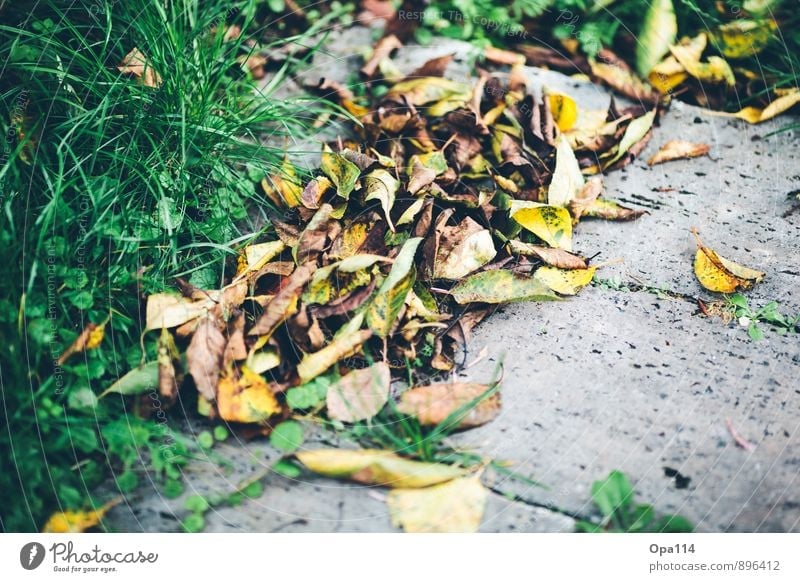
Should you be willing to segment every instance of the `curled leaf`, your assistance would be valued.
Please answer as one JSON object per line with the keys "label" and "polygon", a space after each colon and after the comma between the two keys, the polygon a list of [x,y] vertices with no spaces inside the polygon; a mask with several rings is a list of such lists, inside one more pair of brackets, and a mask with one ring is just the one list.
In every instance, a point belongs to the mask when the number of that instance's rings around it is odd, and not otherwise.
{"label": "curled leaf", "polygon": [[466,469],[444,464],[415,461],[403,458],[389,451],[369,449],[360,450],[320,449],[309,451],[304,451],[296,454],[297,459],[310,470],[321,475],[334,478],[347,479],[369,485],[379,485],[397,488],[420,488],[443,483],[468,474]]}
{"label": "curled leaf", "polygon": [[570,96],[560,93],[552,92],[547,94],[550,110],[557,126],[561,132],[569,131],[574,125],[578,116],[577,104]]}
{"label": "curled leaf", "polygon": [[710,145],[702,143],[694,143],[683,140],[671,140],[666,143],[646,162],[651,166],[670,161],[697,157],[705,155],[710,151]]}
{"label": "curled leaf", "polygon": [[696,238],[698,247],[694,262],[694,271],[698,280],[703,287],[711,291],[725,293],[732,293],[738,289],[747,289],[754,284],[762,281],[766,273],[745,267],[722,257],[702,243],[696,230],[691,230]]}
{"label": "curled leaf", "polygon": [[764,109],[752,106],[746,107],[735,113],[714,113],[716,114],[739,118],[753,124],[761,123],[773,118],[782,113],[787,111],[796,105],[800,104],[800,89],[792,89],[773,101]]}
{"label": "curled leaf", "polygon": [[407,294],[411,289],[415,280],[414,259],[416,251],[422,239],[416,236],[407,240],[401,249],[388,275],[381,284],[375,296],[368,306],[365,315],[368,326],[380,337],[387,337],[396,324],[397,317],[403,307]]}
{"label": "curled leaf", "polygon": [[391,219],[390,213],[394,205],[396,194],[401,183],[390,173],[384,169],[378,169],[365,176],[364,181],[366,193],[365,201],[375,200],[379,201],[384,212],[385,217],[390,229],[394,232],[395,229]]}
{"label": "curled leaf", "polygon": [[90,322],[72,343],[59,357],[57,361],[57,365],[62,365],[73,355],[87,350],[96,349],[101,343],[104,338],[105,327],[105,323],[98,325]]}
{"label": "curled leaf", "polygon": [[583,257],[561,249],[548,247],[526,243],[513,239],[507,242],[512,253],[530,257],[534,257],[552,266],[564,269],[585,269],[587,266],[586,261]]}
{"label": "curled leaf", "polygon": [[556,164],[551,183],[548,189],[547,198],[548,205],[562,207],[568,205],[570,201],[574,199],[581,190],[585,182],[577,160],[568,140],[565,136],[561,135],[558,139],[556,153]]}
{"label": "curled leaf", "polygon": [[372,335],[372,330],[358,330],[352,333],[345,334],[336,338],[330,343],[319,351],[306,355],[297,366],[297,372],[302,384],[312,380],[327,370],[341,359],[352,355],[358,351],[363,343]]}

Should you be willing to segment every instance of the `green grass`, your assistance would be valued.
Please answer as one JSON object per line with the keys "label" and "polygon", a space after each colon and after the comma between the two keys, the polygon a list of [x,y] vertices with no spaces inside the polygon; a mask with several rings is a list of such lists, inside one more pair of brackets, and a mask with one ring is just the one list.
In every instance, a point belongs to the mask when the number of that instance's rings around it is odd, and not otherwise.
{"label": "green grass", "polygon": [[[255,2],[182,0],[173,2],[63,1],[5,3],[0,28],[0,123],[3,131],[1,240],[6,268],[0,286],[0,388],[3,407],[0,435],[0,492],[18,501],[0,507],[0,530],[37,530],[50,511],[91,505],[94,489],[112,471],[121,491],[130,491],[145,470],[161,478],[168,493],[180,493],[180,468],[194,444],[171,431],[163,419],[141,420],[136,415],[148,416],[147,402],[110,397],[99,401],[93,396],[142,360],[155,358],[153,342],[140,341],[144,294],[172,285],[173,278],[181,275],[200,287],[217,287],[237,246],[269,228],[269,206],[255,183],[281,162],[286,139],[306,131],[317,103],[270,97],[300,58],[290,57],[269,85],[260,88],[240,62],[251,50],[244,40],[261,36]],[[101,348],[74,356],[60,368],[54,361],[88,323],[109,321]],[[118,71],[116,66],[136,46],[163,80],[159,87],[147,87]],[[224,23],[240,25],[245,33],[235,40],[224,41]],[[284,38],[287,45],[302,39]],[[323,19],[310,32],[325,26]]]}

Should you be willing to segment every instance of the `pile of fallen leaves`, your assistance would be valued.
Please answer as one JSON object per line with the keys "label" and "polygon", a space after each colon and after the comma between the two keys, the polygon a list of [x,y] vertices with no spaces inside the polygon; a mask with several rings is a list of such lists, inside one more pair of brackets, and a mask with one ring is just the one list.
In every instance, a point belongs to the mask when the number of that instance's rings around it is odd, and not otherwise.
{"label": "pile of fallen leaves", "polygon": [[572,251],[573,227],[587,217],[629,220],[642,214],[602,197],[600,179],[583,176],[622,166],[643,148],[657,112],[633,109],[581,112],[569,96],[555,93],[527,94],[523,67],[513,67],[505,84],[499,75],[484,73],[474,87],[441,77],[448,60],[436,59],[393,86],[363,117],[359,141],[339,141],[335,150],[326,144],[318,175],[305,184],[296,183],[288,171],[265,180],[264,187],[273,204],[288,211],[273,223],[277,239],[244,247],[236,276],[221,290],[200,290],[183,283],[180,294],[153,294],[147,301],[147,330],[162,330],[159,371],[161,394],[171,400],[177,396],[179,353],[175,341],[186,344],[186,368],[199,394],[201,413],[230,422],[255,423],[286,415],[283,393],[333,371],[344,381],[363,367],[387,366],[387,371],[365,379],[385,385],[388,394],[389,368],[404,368],[406,362],[422,361],[438,371],[452,370],[454,349],[494,305],[523,300],[553,300],[576,293],[591,280],[596,267]]}
{"label": "pile of fallen leaves", "polygon": [[[451,56],[432,60],[387,90],[367,108],[336,83],[322,83],[329,96],[362,118],[351,127],[356,137],[325,145],[319,170],[312,179],[300,184],[290,166],[262,183],[268,197],[283,213],[273,217],[274,237],[242,248],[236,273],[222,289],[199,289],[181,281],[177,291],[147,297],[146,329],[160,332],[158,360],[130,372],[106,391],[130,395],[157,384],[163,407],[175,402],[181,388],[196,389],[200,415],[248,426],[264,434],[300,410],[347,424],[372,419],[389,403],[424,426],[437,424],[463,409],[457,428],[476,426],[494,418],[501,404],[495,386],[476,384],[437,384],[413,387],[397,397],[391,393],[392,375],[407,377],[407,366],[442,372],[454,370],[456,347],[468,339],[472,328],[499,304],[525,300],[548,301],[575,294],[590,282],[598,266],[572,251],[573,229],[584,219],[631,220],[643,214],[603,197],[600,173],[626,165],[646,144],[658,111],[640,106],[584,111],[567,95],[552,92],[530,93],[521,63],[502,73],[482,72],[473,86],[443,77]],[[400,488],[389,503],[413,512],[418,498],[404,490],[422,487],[437,498],[450,499],[450,488],[476,507],[486,495],[476,476],[463,467],[418,462],[386,451],[330,451],[299,452],[297,458],[311,469],[324,474]],[[444,528],[475,529],[443,520]]]}

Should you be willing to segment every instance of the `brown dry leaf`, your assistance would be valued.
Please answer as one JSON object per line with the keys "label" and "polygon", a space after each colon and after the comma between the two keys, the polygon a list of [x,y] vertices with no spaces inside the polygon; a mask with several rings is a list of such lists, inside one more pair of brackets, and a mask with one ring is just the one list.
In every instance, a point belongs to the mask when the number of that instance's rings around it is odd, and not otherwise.
{"label": "brown dry leaf", "polygon": [[63,353],[59,357],[56,363],[59,366],[63,365],[72,355],[88,350],[95,349],[100,345],[104,337],[105,326],[105,322],[98,325],[90,322],[86,327]]}
{"label": "brown dry leaf", "polygon": [[459,429],[471,428],[485,424],[496,418],[500,411],[500,393],[496,391],[480,400],[476,406],[469,408],[470,404],[490,390],[494,390],[493,386],[474,383],[442,383],[412,388],[403,393],[397,406],[398,412],[417,418],[423,426],[439,425],[459,409],[463,411],[454,426]]}
{"label": "brown dry leaf", "polygon": [[443,77],[448,66],[453,60],[456,53],[452,53],[434,58],[427,61],[408,75],[408,78],[425,77]]}
{"label": "brown dry leaf", "polygon": [[146,320],[145,331],[158,329],[178,327],[203,315],[213,308],[216,304],[210,297],[197,301],[172,293],[159,293],[148,296],[146,310]]}
{"label": "brown dry leaf", "polygon": [[468,469],[443,464],[414,461],[401,457],[390,451],[370,449],[356,450],[328,449],[321,449],[300,452],[296,454],[297,459],[311,471],[328,477],[351,480],[368,485],[378,485],[396,488],[421,488],[446,482],[468,474]]}
{"label": "brown dry leaf", "polygon": [[614,221],[627,221],[634,220],[648,213],[646,210],[634,209],[624,206],[613,200],[602,198],[598,198],[591,200],[576,200],[571,203],[570,209],[576,221],[580,218],[588,217]]}
{"label": "brown dry leaf", "polygon": [[216,395],[216,390],[222,366],[226,340],[215,319],[210,316],[206,316],[199,322],[186,352],[187,367],[194,380],[198,392],[207,399],[213,401]]}
{"label": "brown dry leaf", "polygon": [[382,362],[378,362],[367,368],[351,371],[330,386],[327,393],[327,410],[329,418],[350,423],[372,418],[382,409],[388,400],[391,381],[391,373],[388,365]]}
{"label": "brown dry leaf", "polygon": [[310,280],[316,268],[312,263],[298,266],[279,291],[268,304],[260,317],[249,331],[247,335],[271,336],[280,324],[297,311],[297,304],[305,286]]}
{"label": "brown dry leaf", "polygon": [[694,262],[694,271],[698,280],[703,287],[711,291],[725,293],[732,293],[739,289],[748,289],[754,284],[762,281],[765,276],[765,273],[742,266],[719,255],[714,251],[703,244],[696,229],[691,230],[696,238],[698,248]]}
{"label": "brown dry leaf", "polygon": [[687,159],[702,156],[708,154],[710,150],[710,145],[702,143],[695,143],[683,140],[671,140],[666,143],[646,162],[651,166],[670,161],[682,159]]}
{"label": "brown dry leaf", "polygon": [[387,503],[393,524],[404,529],[407,533],[473,533],[479,529],[485,508],[488,495],[487,489],[482,485],[478,476],[455,479],[449,482],[422,489],[395,489],[389,492]]}
{"label": "brown dry leaf", "polygon": [[264,78],[266,74],[266,70],[265,68],[269,60],[263,55],[255,53],[250,53],[250,54],[239,56],[237,60],[243,67],[249,71],[253,78],[257,80]]}
{"label": "brown dry leaf", "polygon": [[396,9],[392,0],[362,0],[361,4],[363,11],[359,14],[358,19],[362,24],[369,24],[376,20],[390,20],[396,15]]}
{"label": "brown dry leaf", "polygon": [[484,49],[484,57],[486,60],[496,64],[507,65],[524,64],[526,59],[524,55],[511,51],[497,48],[489,46]]}
{"label": "brown dry leaf", "polygon": [[123,59],[117,69],[124,74],[130,74],[137,78],[140,83],[147,87],[156,88],[162,84],[162,78],[153,68],[144,54],[137,48],[133,48]]}
{"label": "brown dry leaf", "polygon": [[587,266],[586,259],[580,256],[558,248],[553,248],[521,242],[517,240],[511,239],[508,244],[510,249],[513,253],[525,256],[535,257],[552,266],[564,269],[585,269]]}
{"label": "brown dry leaf", "polygon": [[220,418],[228,422],[254,423],[263,421],[276,414],[281,413],[281,408],[274,394],[263,377],[245,366],[241,366],[241,374],[237,379],[233,374],[228,373],[220,379],[217,394],[217,407]]}
{"label": "brown dry leaf", "polygon": [[325,202],[316,212],[300,235],[297,245],[293,250],[296,261],[301,265],[310,261],[315,261],[327,245],[331,216],[333,212],[333,207],[329,204]]}
{"label": "brown dry leaf", "polygon": [[598,55],[599,61],[590,61],[591,73],[593,79],[601,82],[620,94],[638,102],[650,104],[657,103],[661,97],[638,78],[623,60],[606,49],[602,49]]}
{"label": "brown dry leaf", "polygon": [[374,47],[373,52],[370,58],[360,70],[361,75],[367,78],[373,77],[379,66],[382,60],[390,56],[393,51],[403,46],[400,40],[394,34],[390,34],[381,38]]}

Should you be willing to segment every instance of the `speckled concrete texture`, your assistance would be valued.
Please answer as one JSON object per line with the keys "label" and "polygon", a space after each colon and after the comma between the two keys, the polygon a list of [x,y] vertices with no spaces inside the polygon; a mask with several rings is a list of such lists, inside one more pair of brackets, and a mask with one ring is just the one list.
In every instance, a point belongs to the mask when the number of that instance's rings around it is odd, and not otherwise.
{"label": "speckled concrete texture", "polygon": [[[464,357],[469,362],[486,347],[486,356],[459,378],[486,382],[500,360],[504,360],[503,411],[490,425],[455,436],[457,444],[512,463],[514,470],[548,486],[534,487],[497,475],[486,474],[492,489],[482,531],[571,531],[574,517],[595,514],[589,501],[591,483],[620,468],[635,482],[639,502],[653,503],[658,513],[680,513],[695,523],[699,531],[800,531],[800,337],[767,331],[764,340],[754,343],[739,324],[702,316],[696,298],[715,299],[700,288],[691,271],[695,245],[688,229],[697,227],[706,243],[726,257],[767,272],[765,281],[747,294],[756,307],[778,299],[784,312],[800,312],[800,212],[786,214],[793,206],[786,193],[800,188],[800,162],[797,131],[768,135],[791,121],[785,117],[755,127],[676,102],[662,119],[641,159],[604,179],[607,196],[651,211],[632,223],[582,222],[575,233],[576,250],[599,261],[624,260],[597,273],[611,284],[586,288],[579,296],[557,303],[504,306],[477,329]],[[382,490],[323,479],[291,480],[272,474],[265,478],[263,497],[208,513],[208,531],[392,531]],[[277,454],[265,443],[228,441],[213,450],[228,466],[210,460],[194,462],[186,471],[187,494],[230,491],[240,480],[267,467]],[[106,523],[110,530],[169,531],[179,529],[183,499],[167,500],[147,487],[113,510]],[[372,43],[370,30],[358,29],[333,36],[300,81],[310,83],[323,76],[346,82],[358,68],[363,47]],[[395,62],[406,73],[433,56],[457,53],[448,76],[465,76],[472,49],[464,43],[445,41],[426,47],[401,48]],[[605,108],[611,98],[604,89],[551,72],[530,69],[530,82],[572,93],[582,107]],[[644,161],[668,140],[678,138],[710,143],[709,157],[649,167]],[[332,435],[315,432],[307,447],[336,444]],[[747,451],[735,444],[727,423],[754,447]]]}

